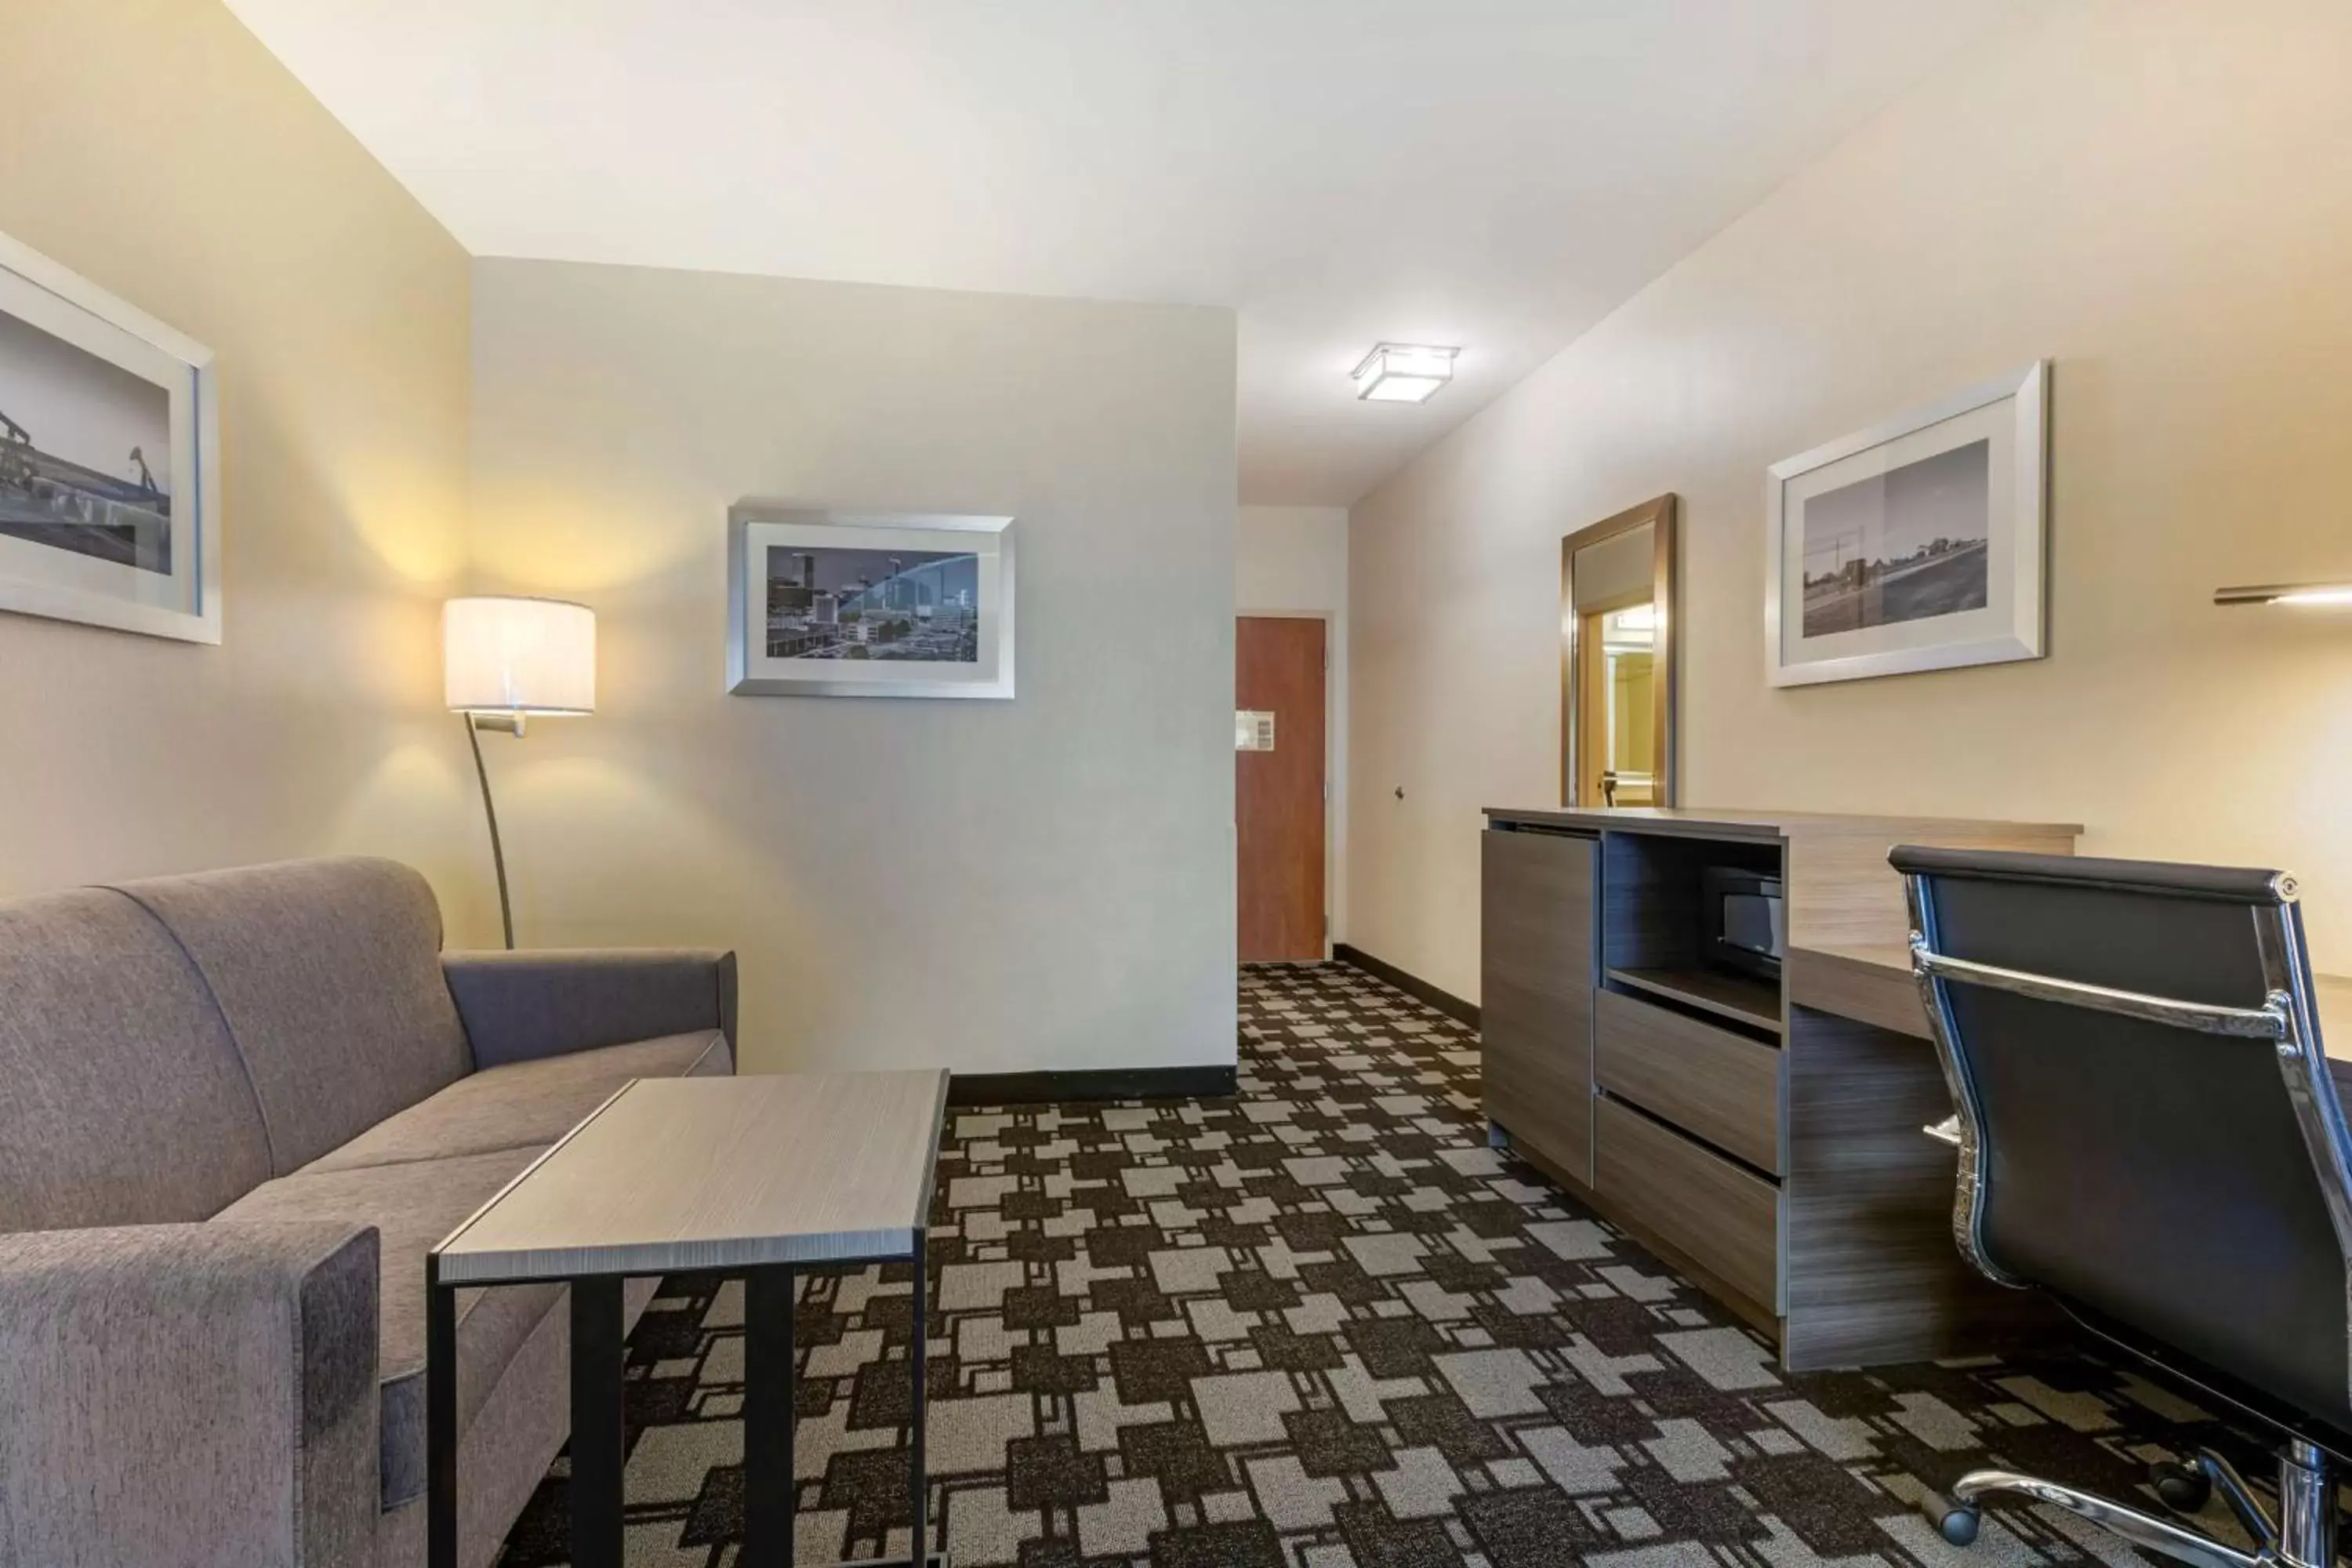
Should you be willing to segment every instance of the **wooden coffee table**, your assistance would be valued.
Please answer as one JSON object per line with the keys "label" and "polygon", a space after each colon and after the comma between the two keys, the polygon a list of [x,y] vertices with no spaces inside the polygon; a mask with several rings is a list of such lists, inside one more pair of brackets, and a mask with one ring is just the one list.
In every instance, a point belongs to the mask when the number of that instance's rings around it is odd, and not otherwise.
{"label": "wooden coffee table", "polygon": [[428,1253],[427,1264],[428,1564],[457,1568],[456,1294],[459,1289],[558,1280],[570,1284],[572,1429],[570,1491],[574,1568],[620,1568],[623,1545],[624,1280],[630,1277],[703,1270],[745,1279],[745,1564],[763,1568],[793,1562],[794,1269],[909,1260],[914,1264],[910,1341],[912,1563],[922,1568],[929,1539],[924,1451],[927,1226],[949,1077],[945,1070],[637,1080],[623,1088]]}

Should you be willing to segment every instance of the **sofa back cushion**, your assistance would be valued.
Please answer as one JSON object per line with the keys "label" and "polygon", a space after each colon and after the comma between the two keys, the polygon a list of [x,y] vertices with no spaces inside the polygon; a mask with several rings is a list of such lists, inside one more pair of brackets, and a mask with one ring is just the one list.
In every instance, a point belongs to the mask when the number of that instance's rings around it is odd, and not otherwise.
{"label": "sofa back cushion", "polygon": [[252,1080],[268,1140],[273,1172],[284,1175],[467,1074],[472,1065],[467,1040],[439,967],[440,920],[433,892],[419,874],[395,862],[368,858],[299,861],[125,884],[119,889],[148,910],[178,941],[212,992]]}
{"label": "sofa back cushion", "polygon": [[262,1115],[230,1034],[205,984],[170,933],[136,903],[113,891],[92,889],[0,903],[0,1232],[201,1220],[216,1213],[271,1174]]}

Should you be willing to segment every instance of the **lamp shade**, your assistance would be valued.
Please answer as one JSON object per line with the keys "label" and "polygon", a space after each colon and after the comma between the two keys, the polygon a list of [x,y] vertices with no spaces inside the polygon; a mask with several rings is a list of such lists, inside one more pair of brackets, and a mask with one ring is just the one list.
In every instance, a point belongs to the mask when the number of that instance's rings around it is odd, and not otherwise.
{"label": "lamp shade", "polygon": [[595,623],[593,610],[575,603],[518,596],[479,596],[448,600],[443,606],[446,705],[454,711],[541,714],[585,714],[593,711],[595,700]]}

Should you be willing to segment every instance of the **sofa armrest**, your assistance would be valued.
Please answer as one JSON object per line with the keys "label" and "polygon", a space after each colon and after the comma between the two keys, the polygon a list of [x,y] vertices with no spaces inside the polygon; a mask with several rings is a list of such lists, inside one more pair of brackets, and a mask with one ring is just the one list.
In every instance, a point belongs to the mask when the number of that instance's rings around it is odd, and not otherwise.
{"label": "sofa armrest", "polygon": [[703,950],[553,950],[446,953],[443,971],[480,1068],[672,1035],[717,1030],[736,1047],[736,963],[734,952]]}
{"label": "sofa armrest", "polygon": [[378,1232],[340,1223],[214,1222],[0,1235],[0,1562],[47,1564],[204,1563],[323,1565],[371,1561],[379,1507]]}

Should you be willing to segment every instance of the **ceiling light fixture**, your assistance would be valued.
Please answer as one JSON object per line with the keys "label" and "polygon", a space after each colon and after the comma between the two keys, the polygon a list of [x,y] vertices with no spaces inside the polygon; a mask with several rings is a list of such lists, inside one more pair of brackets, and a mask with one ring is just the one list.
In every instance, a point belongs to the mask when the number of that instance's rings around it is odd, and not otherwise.
{"label": "ceiling light fixture", "polygon": [[2229,587],[2215,591],[2214,603],[2220,605],[2281,605],[2315,607],[2352,606],[2352,583],[2268,585]]}
{"label": "ceiling light fixture", "polygon": [[1383,342],[1376,345],[1350,374],[1360,400],[1419,404],[1427,400],[1452,379],[1454,361],[1461,350],[1452,347]]}

